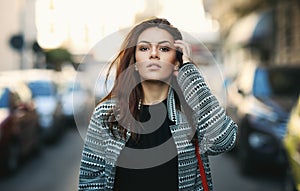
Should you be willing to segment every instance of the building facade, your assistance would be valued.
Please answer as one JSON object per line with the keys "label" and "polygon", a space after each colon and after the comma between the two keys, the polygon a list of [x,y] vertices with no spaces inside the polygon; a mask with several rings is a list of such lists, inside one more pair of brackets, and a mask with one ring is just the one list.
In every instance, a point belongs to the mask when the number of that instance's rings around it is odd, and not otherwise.
{"label": "building facade", "polygon": [[[19,69],[32,68],[34,60],[33,52],[32,51],[32,46],[35,40],[36,33],[35,30],[34,15],[35,13],[34,8],[35,4],[35,0],[11,0],[9,1],[1,1],[0,12],[0,23],[1,27],[0,44],[0,71],[7,70],[14,70]],[[17,51],[10,46],[10,40],[12,36],[21,34],[24,38],[24,45],[22,51]]]}
{"label": "building facade", "polygon": [[[241,26],[243,26],[245,32],[249,32],[251,23],[244,23],[244,24],[237,27],[237,23],[245,22],[252,19],[244,19],[255,15],[259,15],[264,11],[272,9],[274,13],[272,16],[272,23],[270,30],[274,36],[272,39],[266,39],[266,41],[270,40],[273,44],[270,51],[270,55],[267,62],[272,65],[289,65],[300,64],[300,53],[299,55],[300,47],[300,0],[246,0],[232,0],[228,1],[216,0],[207,0],[205,4],[208,11],[217,19],[218,19],[221,25],[222,40],[226,41],[232,32],[238,28],[242,31]],[[239,35],[241,36],[246,35],[241,33]],[[256,22],[260,22],[258,18]],[[256,25],[255,21],[253,24]]]}
{"label": "building facade", "polygon": [[296,64],[300,65],[300,7],[300,0],[290,0],[288,1],[280,0],[275,7],[276,13],[276,30],[275,28],[276,34],[276,44],[275,48],[274,55],[275,64]]}

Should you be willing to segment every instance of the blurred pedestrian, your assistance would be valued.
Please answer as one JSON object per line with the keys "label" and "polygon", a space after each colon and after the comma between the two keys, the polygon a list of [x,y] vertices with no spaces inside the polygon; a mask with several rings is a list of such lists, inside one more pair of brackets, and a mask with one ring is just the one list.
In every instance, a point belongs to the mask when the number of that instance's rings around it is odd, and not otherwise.
{"label": "blurred pedestrian", "polygon": [[83,150],[79,178],[79,190],[119,190],[123,191],[146,190],[212,190],[213,188],[208,156],[222,153],[231,150],[235,143],[237,126],[226,114],[224,109],[220,106],[216,98],[211,92],[197,68],[191,59],[191,46],[183,40],[180,31],[163,18],[150,18],[137,25],[129,32],[122,45],[119,53],[112,63],[109,71],[116,69],[116,80],[111,91],[96,107],[91,118]]}

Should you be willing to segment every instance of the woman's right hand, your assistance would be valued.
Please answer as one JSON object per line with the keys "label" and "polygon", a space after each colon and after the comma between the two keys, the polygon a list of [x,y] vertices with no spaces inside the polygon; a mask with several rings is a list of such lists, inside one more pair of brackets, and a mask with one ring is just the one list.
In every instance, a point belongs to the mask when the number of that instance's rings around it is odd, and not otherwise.
{"label": "woman's right hand", "polygon": [[180,49],[182,53],[182,57],[183,63],[191,62],[191,55],[192,51],[191,49],[191,45],[186,42],[182,40],[176,40],[174,44],[175,47]]}

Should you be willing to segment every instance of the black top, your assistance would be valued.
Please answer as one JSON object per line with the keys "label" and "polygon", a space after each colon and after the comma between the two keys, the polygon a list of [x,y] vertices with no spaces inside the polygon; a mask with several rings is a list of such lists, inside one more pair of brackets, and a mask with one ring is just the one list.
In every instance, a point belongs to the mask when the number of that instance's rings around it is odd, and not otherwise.
{"label": "black top", "polygon": [[[168,191],[174,191],[178,190],[178,160],[177,155],[170,160],[162,164],[155,165],[154,167],[133,169],[122,166],[117,166],[116,171],[114,190],[117,191],[149,191],[161,191],[159,190]],[[130,137],[125,146],[129,148],[139,149],[143,149],[154,148],[164,143],[171,138],[172,142],[172,147],[174,147],[169,150],[176,149],[175,144],[172,137],[169,126],[173,124],[173,123],[161,109],[162,105],[166,108],[167,101],[165,99],[163,102],[153,105],[143,105],[141,109],[140,116],[140,122],[147,122],[151,118],[150,113],[154,112],[158,112],[159,114],[165,115],[165,119],[159,128],[150,133],[146,134],[140,134],[138,141],[131,138]],[[130,153],[125,149],[123,149],[120,154],[118,160],[132,160],[136,159],[135,156]],[[140,164],[143,164],[144,161],[136,161]],[[166,153],[172,151],[166,151],[162,153]],[[158,111],[162,111],[160,114]]]}

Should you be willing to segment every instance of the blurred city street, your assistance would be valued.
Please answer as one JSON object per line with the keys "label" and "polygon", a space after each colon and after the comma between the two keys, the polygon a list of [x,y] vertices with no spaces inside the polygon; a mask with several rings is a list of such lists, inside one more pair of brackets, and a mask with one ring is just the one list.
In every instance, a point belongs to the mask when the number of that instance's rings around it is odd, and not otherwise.
{"label": "blurred city street", "polygon": [[231,154],[225,153],[227,154],[222,154],[218,156],[214,156],[210,158],[212,165],[212,175],[214,183],[214,191],[236,191],[240,190],[247,191],[282,191],[284,185],[283,176],[280,176],[277,172],[277,175],[270,172],[263,171],[262,169],[255,174],[246,176],[241,174],[238,168],[237,164],[238,162],[235,157]]}
{"label": "blurred city street", "polygon": [[[65,135],[52,145],[46,146],[40,154],[31,160],[27,161],[17,174],[10,177],[1,178],[0,183],[1,191],[57,191],[74,191],[77,189],[79,165],[80,165],[81,153],[84,141],[82,138],[85,134],[85,128],[79,128],[71,127],[66,130]],[[247,176],[241,174],[238,165],[238,161],[233,153],[228,153],[217,156],[210,157],[212,164],[211,166],[215,189],[217,191],[230,191],[234,190],[253,191],[282,191],[283,181],[283,176],[265,172]],[[213,80],[208,76],[215,76],[215,80],[222,77],[222,69],[215,65],[211,65],[201,67],[201,71],[206,78],[210,87],[222,104],[225,94],[220,88],[219,83],[213,83]]]}
{"label": "blurred city street", "polygon": [[36,191],[40,190],[49,191],[75,191],[77,188],[79,167],[80,163],[82,146],[83,146],[83,141],[78,133],[77,129],[75,128],[73,129],[69,129],[64,138],[60,140],[54,145],[48,146],[44,150],[31,160],[25,161],[26,164],[20,169],[19,169],[18,173],[9,177],[4,177],[0,178],[0,187],[1,191]]}
{"label": "blurred city street", "polygon": [[232,152],[210,157],[215,191],[293,191],[300,190],[300,31],[300,0],[189,0],[183,1],[161,0],[113,0],[107,1],[91,0],[12,0],[0,2],[0,23],[2,31],[0,37],[0,191],[77,191],[79,169],[85,133],[92,112],[96,104],[110,91],[115,79],[114,71],[107,77],[108,65],[119,52],[121,44],[130,28],[143,20],[154,16],[165,18],[182,32],[183,40],[189,43],[191,48],[191,59],[200,71],[211,90],[227,113],[238,125],[236,145]]}
{"label": "blurred city street", "polygon": [[[48,191],[73,191],[77,190],[78,177],[78,173],[81,156],[81,150],[83,145],[83,141],[76,128],[73,128],[68,130],[65,137],[54,145],[46,148],[40,155],[31,160],[26,162],[26,163],[15,176],[2,178],[0,180],[0,185],[1,191],[41,191],[39,190]],[[240,175],[236,165],[236,160],[229,154],[222,154],[222,155],[211,157],[212,165],[212,173],[215,187],[215,191],[231,191],[235,190],[252,191],[281,191],[282,181],[281,177],[271,176],[270,174],[266,176],[260,175],[252,177],[245,177]]]}

